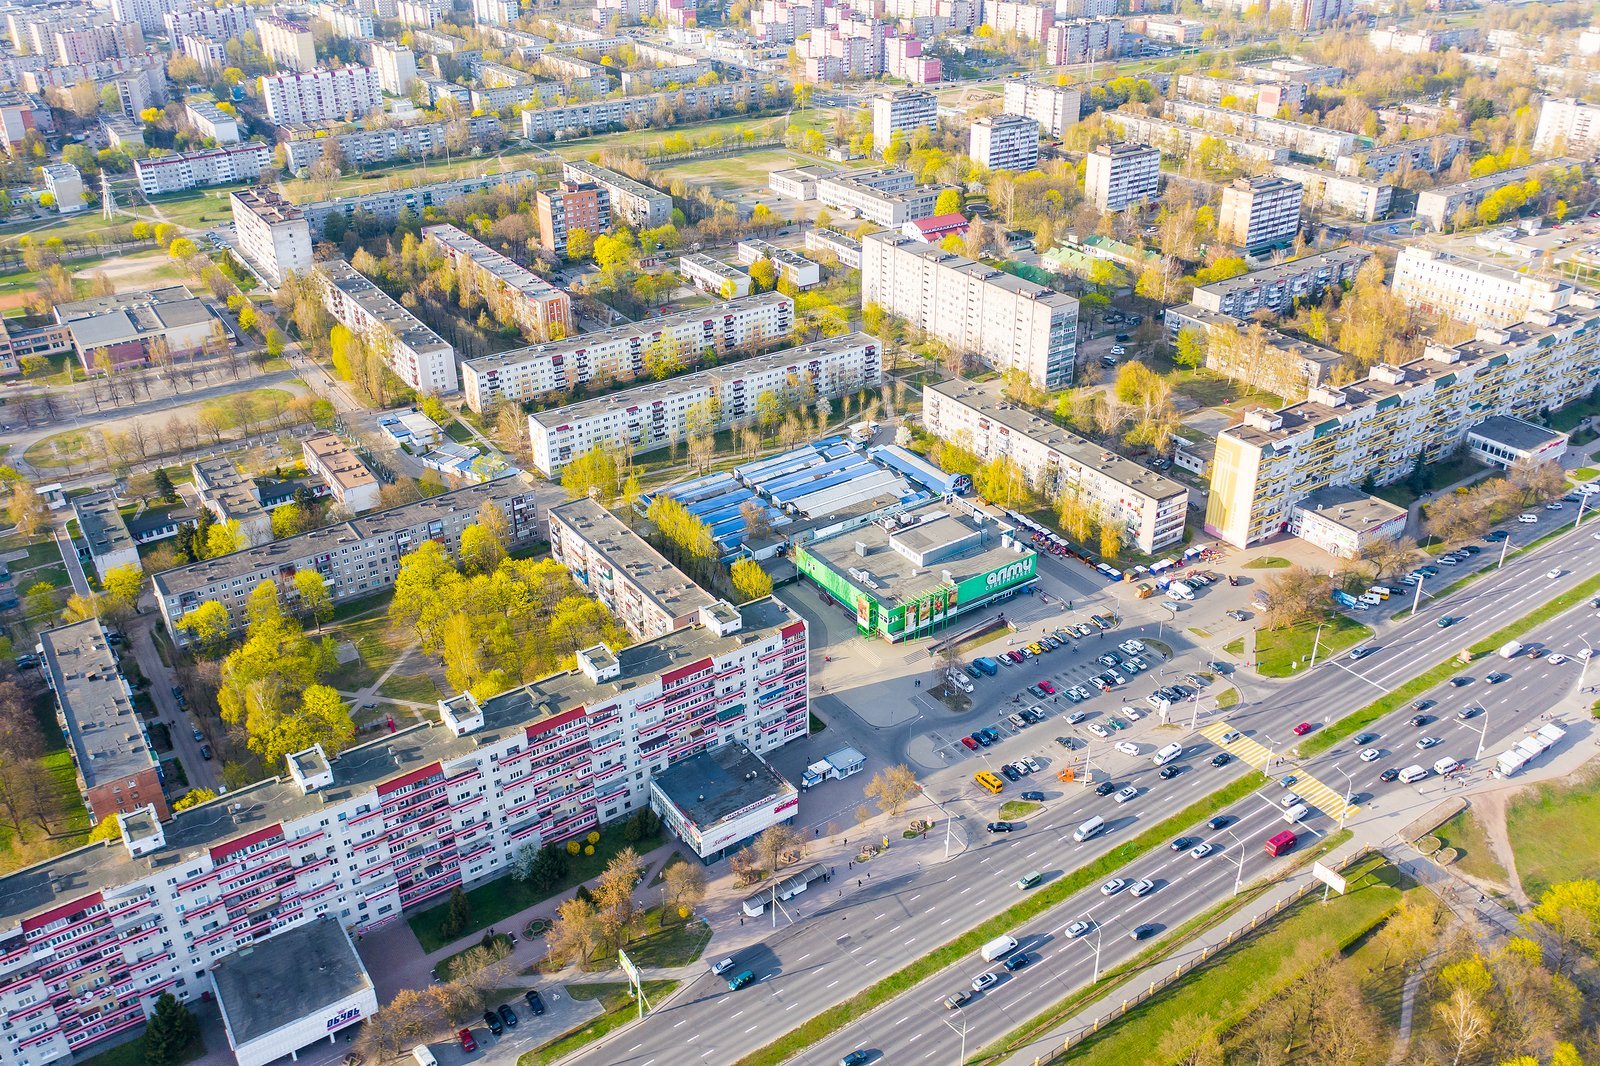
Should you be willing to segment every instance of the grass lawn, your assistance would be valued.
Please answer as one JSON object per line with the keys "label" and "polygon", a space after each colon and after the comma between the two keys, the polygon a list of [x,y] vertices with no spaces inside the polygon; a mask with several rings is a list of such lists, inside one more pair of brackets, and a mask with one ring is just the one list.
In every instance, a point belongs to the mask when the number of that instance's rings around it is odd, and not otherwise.
{"label": "grass lawn", "polygon": [[[592,856],[581,855],[568,857],[567,875],[550,891],[541,891],[508,875],[500,876],[465,893],[471,908],[471,925],[463,936],[491,926],[503,924],[512,916],[599,875],[613,856],[631,843],[624,838],[623,823],[601,830],[601,839]],[[448,902],[410,916],[407,920],[426,953],[435,951],[449,943],[441,931],[448,909]],[[631,844],[641,855],[656,846],[660,840],[659,836]]]}
{"label": "grass lawn", "polygon": [[[540,1066],[557,1061],[637,1018],[638,1010],[628,985],[621,983],[598,983],[594,984],[573,984],[565,986],[568,995],[575,999],[599,1001],[603,1011],[601,1015],[540,1048],[523,1054],[517,1061],[517,1066]],[[674,981],[645,981],[642,986],[646,1000],[651,1003],[659,1003],[672,993],[680,982]]]}
{"label": "grass lawn", "polygon": [[0,826],[0,873],[7,873],[83,845],[91,827],[88,814],[78,790],[76,774],[70,755],[60,741],[60,732],[52,716],[45,734],[47,744],[54,739],[58,747],[42,756],[40,762],[45,774],[41,786],[46,798],[42,805],[49,830],[48,834],[35,822],[28,823],[26,838],[21,840],[11,826]]}
{"label": "grass lawn", "polygon": [[[653,146],[661,141],[661,131],[651,128],[601,134],[549,145],[550,152],[564,159],[578,159],[603,149],[628,148],[642,149]],[[673,126],[673,132],[681,134],[694,142],[714,131],[734,132],[755,131],[757,138],[781,137],[786,128],[787,118],[783,115],[761,118],[735,116],[711,120],[703,123]]]}
{"label": "grass lawn", "polygon": [[1467,875],[1506,884],[1509,879],[1507,873],[1495,858],[1483,826],[1469,807],[1436,829],[1433,835],[1440,839],[1444,847],[1456,849],[1459,856],[1453,865]]}
{"label": "grass lawn", "polygon": [[1263,556],[1244,564],[1244,569],[1270,569],[1287,568],[1292,565],[1290,561],[1281,557],[1269,556]]}
{"label": "grass lawn", "polygon": [[1219,373],[1201,368],[1193,371],[1175,371],[1168,375],[1175,392],[1200,407],[1230,409],[1247,405],[1276,409],[1284,406],[1281,398],[1267,392],[1253,389]]}
{"label": "grass lawn", "polygon": [[10,569],[15,573],[32,568],[58,564],[62,562],[58,544],[52,536],[30,544],[23,542],[20,537],[12,536],[0,541],[0,553],[9,554],[19,551],[26,552],[25,558],[14,560],[10,563]]}
{"label": "grass lawn", "polygon": [[1288,984],[1282,972],[1302,941],[1328,937],[1343,951],[1381,923],[1399,903],[1403,893],[1398,874],[1389,866],[1369,867],[1350,880],[1350,891],[1323,904],[1315,892],[1260,934],[1241,941],[1072,1049],[1072,1057],[1104,1066],[1140,1066],[1151,1061],[1151,1051],[1180,1020],[1198,1014],[1207,1014],[1222,1028],[1237,1024]]}
{"label": "grass lawn", "polygon": [[1004,820],[1022,819],[1042,808],[1042,804],[1033,801],[1013,800],[1002,804],[999,811],[999,817]]}
{"label": "grass lawn", "polygon": [[[1424,491],[1440,489],[1475,475],[1487,475],[1491,473],[1487,468],[1467,457],[1459,456],[1444,462],[1426,465],[1423,469]],[[1419,493],[1412,485],[1409,477],[1374,489],[1372,494],[1397,506],[1406,507],[1416,500]]]}
{"label": "grass lawn", "polygon": [[[24,457],[30,464],[41,469],[66,467],[87,461],[91,456],[89,449],[90,434],[84,430],[68,430],[39,440],[25,452]],[[280,408],[288,405],[294,394],[281,389],[264,388],[250,390],[230,396],[227,402],[210,402],[201,406],[200,411],[215,417],[221,429],[225,431],[240,428],[240,423],[234,412],[240,402],[250,403],[258,416],[271,408],[269,402]]]}
{"label": "grass lawn", "polygon": [[379,693],[387,698],[423,703],[435,703],[442,697],[437,684],[431,676],[425,674],[407,675],[397,673],[392,675],[380,686]]}
{"label": "grass lawn", "polygon": [[[704,920],[692,914],[688,920],[680,920],[675,911],[669,916],[663,915],[664,907],[657,906],[646,913],[644,933],[624,949],[632,961],[641,966],[668,967],[687,965],[700,957],[711,936],[711,929]],[[609,956],[603,962],[608,969],[616,965],[615,957]]]}
{"label": "grass lawn", "polygon": [[452,420],[443,428],[446,435],[453,441],[457,443],[473,443],[475,439],[470,429],[458,420]]}
{"label": "grass lawn", "polygon": [[454,968],[462,956],[480,946],[488,946],[492,943],[503,944],[508,954],[512,947],[508,934],[498,933],[493,936],[485,936],[480,944],[474,944],[441,960],[436,967],[441,980],[448,982],[455,979]]}
{"label": "grass lawn", "polygon": [[1536,901],[1554,883],[1600,876],[1600,853],[1593,847],[1593,833],[1600,830],[1600,790],[1595,789],[1596,777],[1591,773],[1565,783],[1546,784],[1514,801],[1507,810],[1507,829],[1515,857],[1518,875],[1528,895]]}
{"label": "grass lawn", "polygon": [[1229,654],[1240,655],[1244,653],[1244,639],[1241,637],[1229,642],[1223,646],[1223,651]]}
{"label": "grass lawn", "polygon": [[1570,432],[1585,418],[1600,414],[1600,403],[1586,399],[1566,406],[1552,413],[1549,419],[1551,427],[1563,432]]}
{"label": "grass lawn", "polygon": [[[147,1066],[150,1060],[145,1051],[143,1035],[131,1040],[77,1061],[79,1066]],[[179,1066],[202,1057],[206,1050],[202,1039],[196,1039],[175,1061]]]}
{"label": "grass lawn", "polygon": [[1304,623],[1280,629],[1259,629],[1256,634],[1257,670],[1262,676],[1279,678],[1288,677],[1307,665],[1315,643],[1319,660],[1334,655],[1372,636],[1372,630],[1367,626],[1336,612],[1330,612],[1318,638],[1318,624]]}
{"label": "grass lawn", "polygon": [[325,627],[325,633],[332,637],[336,645],[347,641],[354,644],[359,654],[356,660],[337,664],[326,682],[343,691],[353,691],[375,683],[384,670],[398,659],[402,649],[398,638],[391,635],[387,613],[380,613],[357,620]]}
{"label": "grass lawn", "polygon": [[1579,481],[1588,481],[1593,479],[1600,474],[1600,467],[1590,467],[1586,466],[1574,470],[1569,473],[1569,477]]}
{"label": "grass lawn", "polygon": [[1233,707],[1239,703],[1240,697],[1237,688],[1229,686],[1217,695],[1217,706],[1219,710]]}
{"label": "grass lawn", "polygon": [[236,189],[247,188],[252,182],[238,185],[212,187],[152,198],[150,204],[153,210],[175,224],[184,227],[206,229],[231,220],[230,193]]}
{"label": "grass lawn", "polygon": [[802,154],[780,149],[764,149],[722,157],[673,163],[653,170],[653,174],[663,186],[673,178],[682,178],[691,186],[708,185],[715,191],[725,193],[739,189],[766,186],[771,172],[804,165],[816,165],[815,160]]}

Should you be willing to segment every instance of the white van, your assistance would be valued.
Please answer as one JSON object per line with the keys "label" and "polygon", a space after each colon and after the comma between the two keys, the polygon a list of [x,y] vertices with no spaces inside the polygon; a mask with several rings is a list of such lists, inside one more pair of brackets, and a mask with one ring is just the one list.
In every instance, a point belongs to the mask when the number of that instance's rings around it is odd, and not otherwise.
{"label": "white van", "polygon": [[1399,780],[1405,783],[1414,783],[1423,780],[1429,776],[1429,771],[1425,768],[1419,765],[1413,765],[1402,769],[1399,775]]}
{"label": "white van", "polygon": [[1158,750],[1152,757],[1152,763],[1157,766],[1165,765],[1182,754],[1183,748],[1181,744],[1175,742],[1167,745]]}
{"label": "white van", "polygon": [[1194,592],[1186,585],[1174,581],[1169,587],[1166,594],[1169,598],[1187,601],[1194,600]]}
{"label": "white van", "polygon": [[1360,598],[1360,602],[1364,603],[1370,606],[1379,606],[1383,601],[1383,597],[1374,592],[1366,592]]}
{"label": "white van", "polygon": [[1074,832],[1074,840],[1081,843],[1090,839],[1102,831],[1105,825],[1104,819],[1099,816],[1094,816],[1082,823]]}
{"label": "white van", "polygon": [[1019,942],[1013,937],[1008,935],[1003,935],[983,945],[981,955],[985,962],[993,962],[1004,957],[1014,951],[1019,946]]}
{"label": "white van", "polygon": [[411,1054],[418,1066],[438,1066],[438,1061],[426,1045],[417,1045],[411,1050]]}
{"label": "white van", "polygon": [[1282,816],[1283,821],[1290,824],[1297,823],[1306,817],[1309,813],[1309,809],[1307,805],[1303,803],[1295,803],[1286,810]]}
{"label": "white van", "polygon": [[1460,767],[1461,764],[1456,760],[1447,756],[1437,760],[1433,767],[1433,771],[1442,776],[1450,774]]}

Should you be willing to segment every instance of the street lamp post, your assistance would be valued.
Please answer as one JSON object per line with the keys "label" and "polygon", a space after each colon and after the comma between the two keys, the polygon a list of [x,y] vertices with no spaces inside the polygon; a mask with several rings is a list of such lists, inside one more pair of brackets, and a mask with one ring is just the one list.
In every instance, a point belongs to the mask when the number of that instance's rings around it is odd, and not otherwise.
{"label": "street lamp post", "polygon": [[1511,539],[1509,533],[1502,542],[1502,552],[1496,568],[1497,570],[1503,567]]}
{"label": "street lamp post", "polygon": [[1420,596],[1426,580],[1426,576],[1418,574],[1418,577],[1412,610],[1413,616],[1417,612],[1420,602]]}
{"label": "street lamp post", "polygon": [[1223,828],[1225,832],[1234,840],[1238,854],[1236,878],[1233,895],[1237,896],[1242,886],[1242,873],[1246,850],[1242,842],[1231,829]]}
{"label": "street lamp post", "polygon": [[1096,920],[1096,934],[1095,955],[1093,975],[1091,984],[1097,983],[1100,969],[1101,955],[1101,948],[1103,940],[1104,925]]}
{"label": "street lamp post", "polygon": [[965,1048],[966,1037],[969,1030],[970,1026],[964,1019],[958,1029],[948,1018],[940,1018],[947,1026],[960,1035],[961,1043],[961,1047],[960,1058],[957,1060],[958,1066],[966,1061]]}
{"label": "street lamp post", "polygon": [[1313,649],[1308,667],[1308,671],[1314,668],[1319,650],[1320,644],[1320,633],[1325,623],[1319,621],[1314,639],[1314,644]]}
{"label": "street lamp post", "polygon": [[1353,788],[1353,780],[1352,775],[1342,769],[1339,765],[1335,764],[1332,768],[1347,778],[1347,787],[1344,799],[1344,807],[1341,812],[1338,822],[1338,826],[1342,830],[1350,808],[1350,801]]}
{"label": "street lamp post", "polygon": [[[1486,703],[1483,707],[1483,721],[1480,728],[1480,737],[1474,761],[1481,760],[1486,742],[1486,737],[1489,713],[1489,709]],[[1581,686],[1581,673],[1580,675],[1580,688]]]}

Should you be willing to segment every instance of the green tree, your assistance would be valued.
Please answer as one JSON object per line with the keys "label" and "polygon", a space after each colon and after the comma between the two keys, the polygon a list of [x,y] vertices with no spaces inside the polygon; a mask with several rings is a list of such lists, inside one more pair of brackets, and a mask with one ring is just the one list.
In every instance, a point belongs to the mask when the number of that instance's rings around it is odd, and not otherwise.
{"label": "green tree", "polygon": [[153,484],[156,497],[165,502],[175,504],[178,500],[178,495],[170,476],[165,468],[158,467],[153,476]]}
{"label": "green tree", "polygon": [[441,934],[447,939],[455,939],[470,929],[472,911],[470,902],[460,887],[454,887],[450,894],[445,917],[440,928]]}
{"label": "green tree", "polygon": [[180,618],[177,626],[190,634],[192,640],[206,651],[213,651],[221,646],[226,639],[230,630],[230,620],[226,608],[217,600],[206,600]]}
{"label": "green tree", "polygon": [[760,293],[773,291],[777,284],[777,272],[774,262],[769,258],[764,256],[759,258],[748,267],[748,272],[752,283],[751,287],[753,293]]}
{"label": "green tree", "polygon": [[963,211],[963,200],[961,192],[955,188],[948,188],[939,193],[934,206],[934,215],[941,215],[957,213]]}
{"label": "green tree", "polygon": [[178,813],[216,799],[218,795],[215,791],[205,788],[193,788],[172,805],[173,812]]}
{"label": "green tree", "polygon": [[474,522],[463,529],[460,540],[460,558],[469,574],[489,574],[494,572],[506,555],[505,549],[493,531]]}
{"label": "green tree", "polygon": [[31,627],[36,631],[55,618],[59,610],[54,587],[45,582],[36,582],[26,589],[23,596],[24,613]]}
{"label": "green tree", "polygon": [[594,253],[594,240],[593,235],[581,228],[569,231],[565,248],[565,254],[568,259],[581,261],[587,259]]}
{"label": "green tree", "polygon": [[620,482],[620,464],[616,452],[612,449],[597,443],[590,450],[571,461],[563,469],[561,479],[563,488],[571,498],[575,499],[589,494],[592,489],[598,491],[601,502],[607,502],[616,495]]}
{"label": "green tree", "polygon": [[772,580],[757,561],[747,558],[742,558],[735,561],[730,568],[730,577],[734,589],[740,598],[740,602],[748,602],[768,596],[772,593]]}
{"label": "green tree", "polygon": [[247,546],[238,521],[230,519],[227,523],[213,523],[207,530],[204,552],[204,558],[216,558],[236,552]]}
{"label": "green tree", "polygon": [[189,1009],[169,993],[163,993],[158,999],[142,1038],[144,1061],[155,1066],[170,1066],[184,1060],[189,1049],[199,1037],[199,1025]]}
{"label": "green tree", "polygon": [[1203,365],[1208,349],[1206,332],[1198,327],[1186,326],[1178,331],[1175,343],[1173,360],[1177,365],[1196,370]]}
{"label": "green tree", "polygon": [[136,565],[126,564],[108,570],[103,581],[104,594],[102,598],[105,609],[110,616],[119,620],[129,617],[135,613],[138,599],[144,585],[144,574]]}
{"label": "green tree", "polygon": [[295,572],[293,583],[301,609],[317,621],[319,627],[331,618],[333,613],[333,603],[326,579],[314,569],[302,569]]}

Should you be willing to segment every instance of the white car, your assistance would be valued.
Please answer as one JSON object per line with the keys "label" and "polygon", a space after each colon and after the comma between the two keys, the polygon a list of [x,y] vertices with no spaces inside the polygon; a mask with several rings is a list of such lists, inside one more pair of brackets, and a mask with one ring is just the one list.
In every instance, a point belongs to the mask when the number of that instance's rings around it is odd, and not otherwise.
{"label": "white car", "polygon": [[1118,878],[1113,878],[1101,886],[1100,890],[1103,895],[1109,896],[1114,895],[1126,887],[1127,883],[1124,879]]}
{"label": "white car", "polygon": [[1214,849],[1213,845],[1209,843],[1201,843],[1190,851],[1190,856],[1197,859],[1202,858],[1212,853]]}
{"label": "white car", "polygon": [[1026,766],[1030,773],[1040,773],[1041,767],[1034,757],[1027,757],[1022,760],[1022,764]]}
{"label": "white car", "polygon": [[1555,511],[1563,510],[1562,505],[1559,501],[1552,501],[1546,503],[1544,506],[1546,510]]}
{"label": "white car", "polygon": [[1381,757],[1381,753],[1379,749],[1369,748],[1362,751],[1359,756],[1361,762],[1370,762],[1375,761]]}
{"label": "white car", "polygon": [[1107,738],[1111,735],[1108,729],[1099,723],[1090,723],[1087,728],[1090,732],[1099,737],[1103,738]]}
{"label": "white car", "polygon": [[1155,887],[1154,882],[1148,879],[1140,879],[1132,884],[1130,888],[1130,894],[1136,897],[1141,897],[1152,891]]}
{"label": "white car", "polygon": [[1560,568],[1556,568],[1549,571],[1546,576],[1547,578],[1552,580],[1560,578],[1563,574],[1563,572]]}
{"label": "white car", "polygon": [[986,972],[977,976],[972,982],[971,987],[974,992],[982,992],[987,988],[995,984],[999,979],[997,974],[993,972]]}
{"label": "white car", "polygon": [[1138,789],[1134,786],[1128,786],[1116,793],[1115,798],[1117,803],[1122,804],[1130,801],[1136,798],[1138,794]]}
{"label": "white car", "polygon": [[1220,741],[1224,746],[1231,744],[1242,738],[1242,733],[1230,730],[1221,736]]}
{"label": "white car", "polygon": [[1065,929],[1066,936],[1069,938],[1076,938],[1082,936],[1090,930],[1090,925],[1087,921],[1079,920],[1068,924]]}
{"label": "white car", "polygon": [[1568,661],[1568,656],[1558,653],[1549,656],[1547,661],[1552,665],[1560,665]]}
{"label": "white car", "polygon": [[1523,513],[1518,516],[1519,523],[1528,524],[1532,524],[1538,522],[1538,515],[1531,513]]}
{"label": "white car", "polygon": [[1128,741],[1118,741],[1115,746],[1116,750],[1124,754],[1132,756],[1136,756],[1140,754],[1140,748],[1135,744]]}

